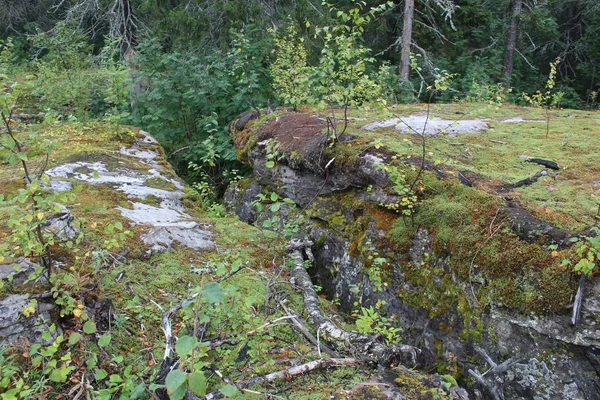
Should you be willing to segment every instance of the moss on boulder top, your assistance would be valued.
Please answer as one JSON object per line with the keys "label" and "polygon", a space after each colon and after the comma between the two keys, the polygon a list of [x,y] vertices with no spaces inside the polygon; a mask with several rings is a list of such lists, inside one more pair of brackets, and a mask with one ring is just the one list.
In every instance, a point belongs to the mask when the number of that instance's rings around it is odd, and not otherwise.
{"label": "moss on boulder top", "polygon": [[[543,110],[506,105],[500,107],[478,104],[419,104],[381,109],[350,110],[344,135],[341,111],[294,113],[280,110],[231,130],[241,159],[253,167],[255,183],[245,185],[254,189],[251,196],[239,187],[231,202],[241,211],[240,201],[253,201],[262,188],[263,194],[272,191],[295,202],[304,214],[289,221],[302,224],[301,232],[313,241],[312,275],[329,298],[339,302],[344,311],[355,314],[363,307],[372,307],[392,318],[409,340],[423,344],[422,363],[435,362],[443,371],[454,355],[465,368],[473,357],[489,352],[502,360],[512,356],[545,360],[555,377],[571,362],[561,345],[576,351],[581,347],[597,353],[600,346],[599,313],[596,299],[600,281],[593,275],[584,289],[581,321],[575,330],[571,324],[571,309],[581,276],[562,260],[579,260],[572,240],[594,235],[592,228],[598,221],[600,190],[600,167],[596,160],[600,150],[600,115],[596,112],[551,109],[549,137]],[[507,383],[505,393],[516,395],[529,367],[512,371],[513,382]],[[566,381],[549,390],[558,398],[572,392]],[[596,362],[583,357],[576,360],[579,371],[591,371]],[[581,399],[597,378],[578,381]],[[270,215],[268,211],[255,217],[258,224]],[[474,352],[472,345],[483,345],[484,353]],[[551,362],[547,354],[561,354]]]}

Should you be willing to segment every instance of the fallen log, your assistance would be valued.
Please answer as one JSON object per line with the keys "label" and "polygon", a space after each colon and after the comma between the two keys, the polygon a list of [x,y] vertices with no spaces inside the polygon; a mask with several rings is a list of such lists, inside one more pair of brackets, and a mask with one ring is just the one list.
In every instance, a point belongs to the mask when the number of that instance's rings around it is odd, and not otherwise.
{"label": "fallen log", "polygon": [[531,157],[527,156],[519,156],[519,158],[524,159],[526,163],[527,162],[537,163],[537,164],[545,166],[545,167],[557,170],[561,169],[560,168],[560,167],[556,162],[549,160],[538,158]]}
{"label": "fallen log", "polygon": [[310,248],[312,242],[291,241],[288,250],[292,256],[294,261],[292,272],[296,284],[302,293],[304,300],[304,307],[310,322],[315,325],[322,334],[329,339],[331,345],[339,350],[353,354],[361,354],[368,361],[387,366],[393,363],[416,363],[416,356],[420,349],[407,345],[389,346],[376,339],[380,338],[347,331],[340,328],[324,316],[320,308],[320,301],[313,286],[312,282],[305,268],[303,252],[305,248]]}

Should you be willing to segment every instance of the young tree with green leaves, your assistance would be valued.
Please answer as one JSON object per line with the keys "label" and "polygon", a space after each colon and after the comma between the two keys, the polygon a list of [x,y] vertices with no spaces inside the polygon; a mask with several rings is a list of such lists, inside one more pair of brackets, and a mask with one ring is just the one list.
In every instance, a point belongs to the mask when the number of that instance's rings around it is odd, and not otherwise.
{"label": "young tree with green leaves", "polygon": [[282,100],[284,104],[292,106],[295,111],[300,104],[308,102],[310,90],[310,82],[309,77],[311,69],[307,64],[307,52],[304,46],[304,39],[298,36],[298,31],[291,23],[286,29],[284,35],[274,35],[274,46],[273,53],[275,57],[275,61],[270,64],[270,73],[273,80],[273,88],[276,95]]}

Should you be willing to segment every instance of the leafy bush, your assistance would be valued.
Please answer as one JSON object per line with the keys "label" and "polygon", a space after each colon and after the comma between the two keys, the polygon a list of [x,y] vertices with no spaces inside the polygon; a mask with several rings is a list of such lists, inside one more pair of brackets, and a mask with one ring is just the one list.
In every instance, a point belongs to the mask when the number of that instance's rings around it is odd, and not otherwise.
{"label": "leafy bush", "polygon": [[250,26],[246,30],[235,33],[234,47],[228,52],[216,51],[209,55],[193,52],[164,51],[163,46],[154,39],[140,43],[134,63],[136,68],[133,84],[133,107],[129,122],[150,131],[161,143],[175,168],[184,176],[201,186],[200,191],[209,200],[221,195],[232,177],[236,176],[240,167],[236,160],[235,151],[229,140],[228,126],[230,121],[241,112],[249,109],[264,107],[270,88],[266,62],[269,47],[257,39],[258,32]]}
{"label": "leafy bush", "polygon": [[30,42],[35,51],[33,63],[33,70],[28,81],[28,95],[34,97],[37,106],[58,113],[63,117],[72,116],[85,119],[88,115],[121,117],[128,107],[129,92],[127,82],[128,71],[112,53],[93,58],[92,47],[88,44],[86,35],[78,29],[64,23],[59,23],[51,32],[38,34],[30,38]]}
{"label": "leafy bush", "polygon": [[309,102],[310,85],[310,81],[309,77],[311,70],[307,63],[307,52],[304,46],[304,42],[303,38],[298,38],[298,34],[297,30],[293,25],[289,25],[286,30],[284,35],[275,35],[273,53],[276,57],[275,61],[270,64],[270,71],[273,81],[273,87],[274,91],[284,104],[292,106],[296,109],[298,105]]}

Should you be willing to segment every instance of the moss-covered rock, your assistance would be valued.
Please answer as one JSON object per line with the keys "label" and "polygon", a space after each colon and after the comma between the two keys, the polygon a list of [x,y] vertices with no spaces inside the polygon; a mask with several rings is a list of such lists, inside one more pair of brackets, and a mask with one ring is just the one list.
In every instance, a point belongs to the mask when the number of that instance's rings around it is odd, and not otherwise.
{"label": "moss-covered rock", "polygon": [[[569,239],[583,235],[593,222],[598,208],[590,200],[600,196],[600,188],[593,183],[595,167],[589,157],[562,145],[567,141],[576,147],[584,143],[592,149],[600,145],[600,137],[594,113],[576,112],[570,118],[569,130],[556,129],[548,140],[542,123],[508,120],[515,113],[533,119],[538,110],[507,107],[477,116],[481,129],[474,133],[454,123],[451,130],[431,126],[424,143],[418,129],[394,129],[402,123],[379,123],[390,120],[390,112],[352,110],[348,130],[342,141],[328,135],[325,115],[284,113],[233,132],[255,146],[250,149],[239,147],[253,167],[255,182],[297,203],[307,218],[299,233],[313,240],[313,276],[328,297],[336,301],[349,314],[364,306],[376,306],[396,319],[405,339],[422,345],[421,363],[445,365],[449,352],[455,356],[464,376],[474,359],[473,344],[484,345],[488,352],[503,359],[518,354],[532,360],[546,350],[567,355],[569,346],[582,345],[594,352],[599,352],[598,314],[590,302],[585,302],[582,325],[576,331],[570,326],[568,308],[577,288],[578,277],[560,261],[573,254]],[[504,330],[495,329],[494,321],[504,315],[513,325],[528,326],[533,312],[536,317],[536,333],[539,350],[532,351],[528,340],[518,340],[508,353],[499,352]],[[573,367],[581,372],[576,399],[590,394],[589,382],[598,382],[598,376],[587,376],[595,362],[584,357],[576,360]],[[434,114],[451,122],[460,110],[460,118],[482,107],[462,104],[434,106]],[[561,165],[558,172],[524,161],[523,154],[555,160]],[[394,121],[417,119],[413,109],[406,119],[401,106],[391,110]],[[553,388],[551,397],[572,391],[566,380]],[[527,367],[511,370],[523,380]],[[520,335],[527,337],[532,333],[520,330]],[[565,365],[556,363],[553,372]]]}

